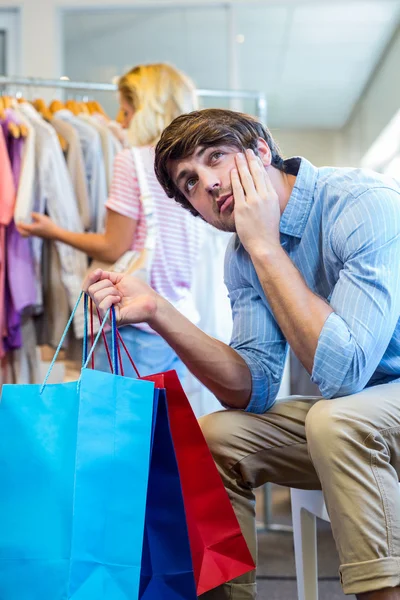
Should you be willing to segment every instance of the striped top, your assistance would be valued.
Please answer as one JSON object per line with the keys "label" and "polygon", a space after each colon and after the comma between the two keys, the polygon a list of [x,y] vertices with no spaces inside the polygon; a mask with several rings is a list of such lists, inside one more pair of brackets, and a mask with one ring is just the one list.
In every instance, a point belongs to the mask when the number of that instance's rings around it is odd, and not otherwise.
{"label": "striped top", "polygon": [[[189,319],[195,322],[198,318],[191,290],[195,266],[198,258],[201,241],[201,229],[197,220],[172,199],[167,197],[157,180],[154,171],[154,149],[147,147],[139,148],[150,191],[153,198],[157,236],[150,276],[150,284],[154,290],[170,302]],[[108,200],[106,204],[107,208],[137,221],[136,229],[131,249],[140,251],[144,246],[146,235],[146,222],[140,198],[140,190],[133,156],[130,149],[124,149],[115,157],[112,183]],[[138,324],[134,326],[155,333],[147,324]]]}
{"label": "striped top", "polygon": [[[400,184],[391,178],[368,170],[344,168],[316,168],[302,157],[293,192],[280,220],[281,244],[313,292],[328,301],[334,312],[328,317],[321,331],[314,360],[312,379],[326,399],[357,393],[368,386],[397,381],[400,377]],[[227,250],[225,264],[225,279],[229,292],[234,321],[231,345],[245,360],[252,374],[252,396],[246,410],[262,414],[274,403],[281,381],[287,349],[287,343],[272,313],[249,256],[235,234]]]}

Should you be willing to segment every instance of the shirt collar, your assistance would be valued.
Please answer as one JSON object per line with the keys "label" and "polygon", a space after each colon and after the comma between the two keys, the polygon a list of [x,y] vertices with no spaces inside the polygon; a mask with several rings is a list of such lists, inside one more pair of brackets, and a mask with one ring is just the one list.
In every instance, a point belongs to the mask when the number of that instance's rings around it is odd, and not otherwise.
{"label": "shirt collar", "polygon": [[304,231],[314,200],[314,192],[318,177],[318,168],[314,167],[311,163],[304,158],[300,158],[300,164],[298,173],[296,177],[296,181],[291,194],[287,205],[281,217],[280,224],[280,232],[284,234],[300,238]]}

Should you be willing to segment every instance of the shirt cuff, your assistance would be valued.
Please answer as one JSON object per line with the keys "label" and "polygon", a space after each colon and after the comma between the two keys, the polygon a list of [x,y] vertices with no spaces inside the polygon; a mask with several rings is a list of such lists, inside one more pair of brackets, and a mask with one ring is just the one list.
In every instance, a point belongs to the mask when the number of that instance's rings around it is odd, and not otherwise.
{"label": "shirt cuff", "polygon": [[[279,388],[278,384],[275,394],[271,394],[271,387],[269,377],[266,375],[264,367],[255,360],[251,358],[245,353],[235,349],[240,355],[246,363],[251,373],[252,385],[252,393],[248,404],[244,411],[263,415],[273,404]],[[270,398],[274,398],[271,401]]]}
{"label": "shirt cuff", "polygon": [[[314,360],[311,380],[318,385],[321,393],[324,398],[332,398],[339,392],[351,364],[354,354],[354,346],[351,334],[346,324],[340,316],[333,312],[329,316],[325,322],[320,334]],[[347,395],[343,391],[338,395]]]}

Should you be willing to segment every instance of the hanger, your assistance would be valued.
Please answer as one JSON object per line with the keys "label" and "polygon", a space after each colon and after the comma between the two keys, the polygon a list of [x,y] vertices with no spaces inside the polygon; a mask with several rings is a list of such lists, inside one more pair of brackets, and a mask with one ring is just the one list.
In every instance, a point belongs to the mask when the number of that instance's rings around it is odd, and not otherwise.
{"label": "hanger", "polygon": [[73,99],[69,99],[65,104],[65,107],[69,110],[75,115],[79,115],[82,112],[79,106],[77,101]]}
{"label": "hanger", "polygon": [[51,121],[52,117],[52,114],[44,100],[42,98],[38,98],[31,103],[42,116],[46,121]]}
{"label": "hanger", "polygon": [[3,98],[4,108],[7,109],[12,107],[12,104],[13,100],[10,96],[4,95]]}
{"label": "hanger", "polygon": [[9,123],[8,121],[7,127],[8,131],[13,138],[15,139],[19,139],[21,136],[21,130],[19,125],[10,121]]}
{"label": "hanger", "polygon": [[65,109],[65,104],[61,101],[57,99],[55,99],[50,103],[49,108],[50,112],[53,114],[60,110]]}
{"label": "hanger", "polygon": [[3,96],[0,96],[0,119],[5,119],[5,109]]}
{"label": "hanger", "polygon": [[89,109],[86,103],[84,102],[77,102],[79,109],[80,107],[80,112],[86,114],[90,115],[91,114]]}

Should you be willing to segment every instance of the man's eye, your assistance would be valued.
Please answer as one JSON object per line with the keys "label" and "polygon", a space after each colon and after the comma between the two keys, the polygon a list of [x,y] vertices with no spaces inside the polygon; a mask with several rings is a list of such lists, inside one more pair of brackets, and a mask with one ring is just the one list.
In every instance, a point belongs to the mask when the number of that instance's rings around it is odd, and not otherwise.
{"label": "man's eye", "polygon": [[186,181],[185,188],[187,192],[190,192],[191,190],[194,186],[196,182],[196,180],[195,178],[191,178]]}
{"label": "man's eye", "polygon": [[210,159],[212,160],[210,161],[215,161],[223,155],[223,152],[219,151],[217,151],[212,153]]}

